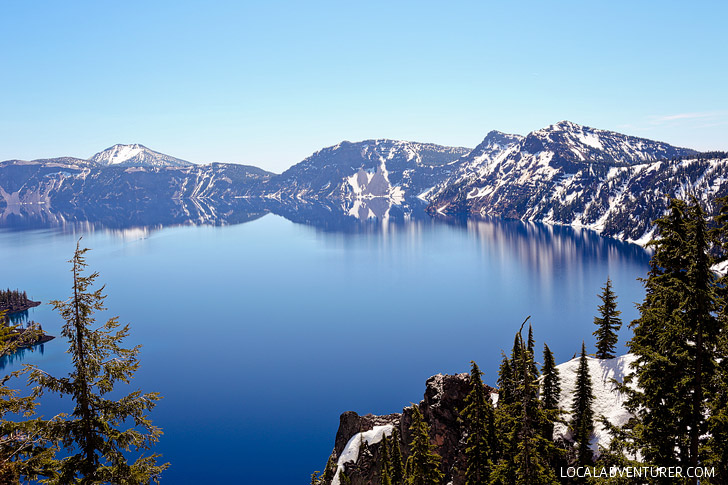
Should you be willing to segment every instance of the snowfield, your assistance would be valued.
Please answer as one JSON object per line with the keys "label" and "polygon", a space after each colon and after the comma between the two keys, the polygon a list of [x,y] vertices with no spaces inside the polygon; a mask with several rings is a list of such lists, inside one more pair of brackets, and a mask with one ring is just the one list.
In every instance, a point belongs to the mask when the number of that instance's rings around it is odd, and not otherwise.
{"label": "snowfield", "polygon": [[[591,444],[592,450],[598,453],[598,446],[607,447],[612,437],[604,428],[599,420],[602,415],[612,424],[618,426],[624,426],[632,415],[624,407],[626,396],[616,389],[613,380],[622,383],[625,376],[632,372],[630,365],[637,360],[633,354],[626,354],[615,358],[603,360],[587,356],[589,370],[594,396],[593,408],[595,423],[595,432]],[[561,381],[561,392],[558,406],[565,411],[564,417],[569,421],[576,382],[576,377],[579,365],[579,356],[569,361],[555,366],[559,370]],[[571,435],[564,424],[556,424],[554,431],[554,438],[566,437],[570,439]]]}

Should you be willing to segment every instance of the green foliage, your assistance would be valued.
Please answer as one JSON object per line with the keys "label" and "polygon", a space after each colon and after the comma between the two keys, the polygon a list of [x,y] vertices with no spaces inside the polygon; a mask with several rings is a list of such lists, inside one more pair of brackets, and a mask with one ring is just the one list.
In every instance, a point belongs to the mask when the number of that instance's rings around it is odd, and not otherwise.
{"label": "green foliage", "polygon": [[596,346],[597,348],[596,357],[600,359],[611,359],[615,357],[616,344],[618,340],[617,332],[621,327],[622,322],[619,316],[621,312],[617,310],[616,297],[613,291],[610,278],[608,278],[599,297],[603,303],[597,307],[601,316],[594,318],[594,323],[598,328],[593,334],[597,338]]}
{"label": "green foliage", "polygon": [[[547,344],[544,344],[543,356],[544,361],[542,368],[542,374],[543,378],[542,383],[541,401],[544,410],[552,414],[553,420],[558,419],[560,412],[558,405],[561,391],[560,384],[560,375],[559,371],[556,367],[554,356]],[[544,430],[544,436],[548,438],[553,438],[554,424],[550,419]]]}
{"label": "green foliage", "polygon": [[347,474],[346,474],[343,470],[339,472],[339,480],[341,485],[351,485],[351,480]]}
{"label": "green foliage", "polygon": [[490,398],[482,381],[482,373],[475,362],[471,360],[470,391],[465,400],[465,406],[460,413],[467,429],[466,446],[465,453],[467,466],[466,475],[466,485],[474,485],[489,482],[490,474],[497,447],[494,412]]}
{"label": "green foliage", "polygon": [[405,469],[402,457],[399,434],[396,427],[395,427],[391,436],[389,450],[391,466],[391,477],[394,485],[400,485],[404,482],[405,474]]}
{"label": "green foliage", "polygon": [[510,371],[510,377],[500,375],[499,381],[509,381],[512,387],[512,396],[509,402],[501,403],[500,398],[496,411],[496,421],[501,441],[501,452],[491,475],[490,484],[545,484],[558,483],[551,464],[558,452],[550,436],[544,436],[545,429],[553,425],[554,412],[544,409],[543,404],[538,398],[538,373],[531,348],[524,342],[520,332],[517,332],[511,358],[506,365],[501,364],[501,371],[506,370]]}
{"label": "green foliage", "polygon": [[444,475],[440,468],[441,466],[441,457],[434,450],[435,447],[431,444],[429,434],[429,427],[425,421],[417,405],[413,405],[412,423],[410,429],[412,436],[412,441],[410,444],[410,455],[407,460],[406,465],[406,476],[405,483],[409,485],[438,485],[442,482]]}
{"label": "green foliage", "polygon": [[572,408],[572,417],[570,425],[577,448],[578,466],[588,466],[592,464],[593,460],[593,453],[589,446],[591,438],[594,432],[593,415],[592,405],[594,400],[591,381],[589,373],[588,362],[584,343],[582,343],[582,347],[576,379],[575,393],[573,397]]}
{"label": "green foliage", "polygon": [[0,290],[0,311],[6,310],[10,312],[17,311],[27,307],[30,302],[25,291],[21,292],[18,290],[10,290],[9,288],[5,290]]}
{"label": "green foliage", "polygon": [[[614,467],[622,468],[635,467],[642,467],[644,464],[630,457],[634,457],[635,449],[630,437],[630,427],[629,425],[622,429],[611,424],[607,419],[602,417],[600,421],[605,430],[612,436],[609,446],[606,448],[600,446],[600,454],[595,466],[598,470],[604,468],[608,470]],[[587,483],[597,485],[633,485],[635,480],[634,477],[620,476],[618,474],[614,477],[594,477],[587,479]]]}
{"label": "green foliage", "polygon": [[543,356],[544,361],[542,368],[543,384],[541,398],[544,409],[554,410],[558,409],[559,396],[561,391],[560,384],[560,375],[559,371],[556,367],[554,356],[547,344],[544,344]]}
{"label": "green foliage", "polygon": [[[49,446],[43,435],[43,425],[39,419],[31,419],[38,405],[37,394],[33,393],[26,396],[20,396],[18,391],[7,386],[8,382],[23,375],[24,371],[15,371],[0,379],[0,483],[18,483],[23,476],[35,477],[35,472],[45,469],[56,451]],[[13,352],[26,343],[23,339],[31,336],[24,334],[19,338],[13,333],[14,327],[0,325],[0,355],[8,354]],[[5,310],[1,310],[0,315],[0,323],[5,320]]]}
{"label": "green foliage", "polygon": [[499,386],[498,393],[498,402],[499,406],[509,404],[513,402],[514,394],[514,390],[513,373],[511,369],[511,362],[505,354],[503,354],[501,364],[499,369],[498,386]]}
{"label": "green foliage", "polygon": [[389,452],[389,441],[388,436],[384,435],[380,444],[380,453],[379,457],[380,461],[380,481],[382,485],[392,485],[391,476],[392,463]]}
{"label": "green foliage", "polygon": [[67,377],[56,378],[32,366],[29,381],[37,386],[38,392],[51,392],[71,397],[74,407],[71,413],[43,423],[43,433],[45,438],[64,447],[67,453],[66,457],[52,461],[53,473],[42,473],[46,477],[41,483],[58,484],[81,483],[85,484],[108,483],[139,484],[159,481],[162,472],[169,464],[158,465],[156,461],[159,455],[141,456],[130,464],[128,454],[149,449],[163,432],[157,427],[153,426],[147,415],[161,397],[156,393],[143,393],[138,390],[118,399],[107,398],[119,382],[128,385],[139,366],[137,358],[140,346],[129,349],[122,347],[122,341],[129,333],[128,325],[121,327],[114,317],[97,329],[93,329],[94,313],[104,309],[103,287],[94,291],[90,289],[99,274],[84,275],[86,249],[81,249],[78,244],[72,261],[73,293],[68,300],[51,302],[66,322],[61,332],[68,340],[73,369]]}
{"label": "green foliage", "polygon": [[321,485],[323,482],[321,478],[319,476],[320,471],[317,470],[312,473],[310,477],[310,485]]}
{"label": "green foliage", "polygon": [[633,374],[625,379],[638,385],[638,389],[623,388],[629,395],[627,406],[636,416],[632,439],[646,461],[666,466],[696,466],[711,460],[705,447],[710,426],[707,416],[720,416],[720,403],[715,407],[720,388],[718,360],[726,354],[721,352],[720,339],[725,333],[725,325],[717,316],[719,308],[719,290],[715,275],[710,270],[712,245],[705,214],[695,198],[690,201],[671,200],[668,215],[656,221],[660,238],[650,242],[655,251],[650,262],[650,270],[644,283],[646,290],[645,301],[639,306],[640,317],[631,323],[635,335],[629,343],[630,351],[637,356]]}
{"label": "green foliage", "polygon": [[323,483],[328,484],[333,478],[335,474],[337,468],[337,464],[332,455],[334,454],[330,455],[328,460],[324,471],[321,477]]}

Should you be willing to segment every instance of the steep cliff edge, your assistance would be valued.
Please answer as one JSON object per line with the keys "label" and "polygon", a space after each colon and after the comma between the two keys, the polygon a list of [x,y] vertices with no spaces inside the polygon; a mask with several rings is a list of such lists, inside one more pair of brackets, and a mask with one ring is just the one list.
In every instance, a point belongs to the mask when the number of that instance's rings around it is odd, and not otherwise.
{"label": "steep cliff edge", "polygon": [[[361,416],[351,411],[343,413],[340,418],[340,425],[336,435],[335,446],[331,457],[337,465],[336,477],[325,485],[341,483],[338,476],[341,471],[345,472],[352,485],[362,485],[380,482],[380,472],[381,440],[383,435],[390,436],[395,428],[400,437],[402,457],[405,462],[410,453],[408,445],[411,441],[412,407],[407,407],[400,413],[381,416],[367,415]],[[434,375],[427,380],[424,399],[417,405],[430,428],[430,435],[437,452],[442,458],[442,468],[446,474],[446,482],[452,481],[456,485],[463,482],[464,458],[463,426],[458,414],[470,389],[468,373],[453,375]],[[494,389],[486,386],[489,393],[496,393]]]}
{"label": "steep cliff edge", "polygon": [[[413,407],[403,408],[403,412],[381,416],[369,415],[361,416],[352,411],[341,414],[333,452],[328,461],[334,465],[331,472],[332,478],[324,481],[323,485],[342,485],[341,474],[345,474],[353,485],[381,484],[382,437],[391,436],[395,430],[400,438],[400,448],[404,462],[410,456],[411,430]],[[465,446],[466,432],[460,413],[470,390],[469,373],[452,375],[434,375],[427,380],[424,399],[417,405],[430,429],[430,439],[436,451],[442,458],[442,471],[446,474],[443,483],[454,485],[465,485]],[[599,447],[608,447],[611,437],[599,420],[603,417],[617,427],[623,426],[632,415],[624,407],[625,397],[618,389],[614,381],[622,383],[626,375],[631,373],[630,365],[635,361],[635,356],[627,354],[613,359],[588,358],[589,373],[595,398],[593,405],[595,430],[590,444],[594,452],[599,453]],[[568,421],[574,393],[579,359],[575,358],[557,366],[561,379],[561,392],[559,396],[559,408],[563,410],[563,419]],[[566,447],[573,446],[571,434],[565,424],[556,423],[553,439]],[[498,390],[485,386],[491,396],[491,400],[497,404]]]}

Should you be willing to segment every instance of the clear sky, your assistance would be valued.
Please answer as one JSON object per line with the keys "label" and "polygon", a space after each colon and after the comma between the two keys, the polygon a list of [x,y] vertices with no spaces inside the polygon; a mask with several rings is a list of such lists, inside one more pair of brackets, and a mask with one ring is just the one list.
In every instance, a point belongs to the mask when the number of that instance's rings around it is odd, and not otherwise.
{"label": "clear sky", "polygon": [[564,120],[700,149],[728,149],[728,2],[608,1],[461,2],[227,1],[47,1],[3,0],[0,5],[0,159],[29,159],[67,155],[85,158],[116,143],[141,143],[152,149],[195,162],[221,161],[251,164],[279,172],[321,148],[346,140],[392,138],[473,147],[492,129],[522,134]]}

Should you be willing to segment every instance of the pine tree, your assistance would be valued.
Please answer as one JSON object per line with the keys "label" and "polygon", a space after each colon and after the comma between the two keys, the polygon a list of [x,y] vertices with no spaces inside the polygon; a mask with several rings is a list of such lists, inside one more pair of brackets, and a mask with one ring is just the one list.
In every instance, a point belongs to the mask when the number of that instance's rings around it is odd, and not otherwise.
{"label": "pine tree", "polygon": [[515,339],[514,349],[508,366],[513,384],[513,401],[502,406],[500,400],[496,410],[499,432],[504,438],[501,455],[493,470],[491,477],[491,484],[547,484],[558,483],[553,470],[549,464],[550,458],[558,454],[551,437],[544,436],[544,431],[552,420],[552,414],[547,412],[538,398],[538,378],[533,355],[518,332]]}
{"label": "pine tree", "polygon": [[388,469],[387,464],[384,460],[381,465],[380,478],[380,484],[383,485],[393,485],[389,470]]}
{"label": "pine tree", "polygon": [[[21,377],[26,371],[14,371],[0,379],[0,483],[19,483],[22,476],[32,479],[37,478],[37,472],[51,468],[55,450],[50,447],[40,418],[32,418],[39,403],[37,393],[33,392],[25,396],[20,396],[18,391],[7,386],[8,382]],[[12,334],[14,327],[0,325],[0,356],[13,353],[25,343],[24,338],[34,338],[31,330],[18,338]],[[5,319],[5,311],[0,311],[0,323]]]}
{"label": "pine tree", "polygon": [[552,438],[554,427],[553,421],[558,419],[559,413],[558,405],[561,391],[559,370],[556,367],[554,357],[547,344],[544,343],[542,375],[543,377],[541,399],[544,410],[553,414],[552,419],[548,422],[544,432],[545,437]]}
{"label": "pine tree", "polygon": [[339,477],[340,485],[351,485],[351,480],[349,476],[342,470],[339,473]]}
{"label": "pine tree", "polygon": [[[323,473],[319,476],[319,471],[314,472],[311,477],[312,483],[329,484],[333,478],[337,468],[337,464],[332,455],[330,455]],[[314,479],[318,481],[314,482]]]}
{"label": "pine tree", "polygon": [[535,340],[533,336],[533,332],[531,324],[529,324],[528,336],[527,343],[527,350],[532,357],[530,367],[530,371],[533,376],[538,376],[538,369],[535,360]]}
{"label": "pine tree", "polygon": [[409,485],[437,485],[441,484],[444,475],[440,468],[441,457],[434,450],[434,446],[431,444],[429,434],[429,427],[425,421],[417,405],[413,405],[412,423],[410,429],[412,436],[412,441],[410,444],[410,455],[407,460],[406,467],[406,478],[405,483]]}
{"label": "pine tree", "polygon": [[[724,274],[718,280],[715,288],[717,301],[719,308],[718,316],[720,331],[717,344],[717,355],[722,357],[716,364],[714,379],[715,388],[709,401],[709,406],[707,427],[709,436],[702,457],[706,466],[714,467],[716,478],[728,476],[728,417],[728,274]],[[717,201],[720,209],[710,236],[715,242],[714,252],[716,256],[716,261],[725,264],[728,259],[728,196]],[[708,479],[704,479],[704,483],[718,483]]]}
{"label": "pine tree", "polygon": [[490,478],[490,472],[497,445],[495,430],[494,410],[490,398],[487,394],[481,377],[482,373],[475,362],[471,360],[470,391],[465,400],[465,406],[460,413],[467,430],[466,446],[465,453],[467,466],[466,475],[466,485],[475,485],[488,482]]}
{"label": "pine tree", "polygon": [[654,249],[647,278],[644,282],[646,290],[645,301],[639,306],[640,317],[632,323],[635,335],[629,343],[630,351],[637,356],[633,373],[624,380],[638,384],[636,389],[622,386],[629,395],[627,407],[636,417],[633,439],[646,461],[664,466],[697,466],[709,457],[701,455],[707,438],[709,410],[718,390],[716,378],[718,367],[721,324],[716,315],[718,307],[716,279],[711,270],[711,244],[705,214],[694,197],[690,202],[671,200],[668,215],[656,221],[660,238],[649,243]]}
{"label": "pine tree", "polygon": [[498,386],[499,386],[498,393],[498,402],[499,406],[513,402],[513,374],[511,368],[510,361],[507,356],[503,353],[501,364],[499,369]]}
{"label": "pine tree", "polygon": [[621,327],[622,322],[619,316],[621,312],[617,310],[616,297],[612,289],[611,279],[608,277],[606,283],[599,297],[603,303],[597,307],[601,316],[594,318],[594,323],[598,328],[593,334],[597,339],[596,345],[597,349],[596,356],[599,359],[611,359],[615,357],[616,344],[618,340],[617,332]]}
{"label": "pine tree", "polygon": [[592,406],[594,399],[585,346],[583,342],[576,378],[576,383],[572,406],[572,419],[570,425],[575,440],[577,444],[577,454],[579,466],[588,466],[592,464],[593,460],[593,455],[590,445],[590,440],[594,432],[593,415]]}
{"label": "pine tree", "polygon": [[388,436],[384,435],[381,441],[380,448],[380,453],[379,457],[380,463],[380,469],[381,481],[382,485],[391,485],[391,475],[392,463],[390,458],[389,449],[389,441]]}
{"label": "pine tree", "polygon": [[391,474],[393,485],[402,485],[404,482],[405,474],[404,465],[401,452],[399,435],[396,426],[393,430],[389,449],[391,458],[390,459],[392,465]]}
{"label": "pine tree", "polygon": [[68,456],[54,462],[55,472],[46,479],[47,483],[56,484],[111,482],[129,484],[158,482],[161,474],[168,464],[159,465],[155,462],[160,455],[141,456],[130,464],[127,453],[150,449],[163,432],[152,424],[147,415],[161,397],[156,393],[133,392],[119,399],[107,398],[119,382],[129,384],[139,366],[137,358],[140,346],[129,349],[121,347],[122,341],[129,333],[128,325],[120,327],[115,316],[96,330],[92,329],[94,312],[104,310],[103,286],[95,291],[89,290],[98,274],[84,275],[86,249],[80,249],[80,240],[72,259],[73,293],[69,300],[51,302],[65,321],[61,334],[68,339],[73,370],[66,378],[56,378],[36,368],[32,370],[29,380],[41,390],[70,396],[75,406],[72,413],[63,419],[45,423],[46,431],[67,450]]}

